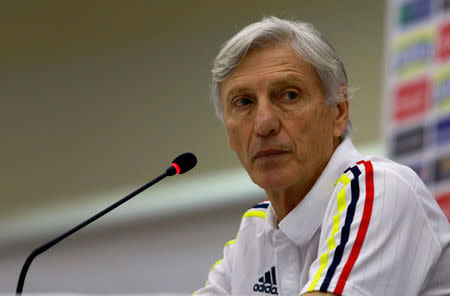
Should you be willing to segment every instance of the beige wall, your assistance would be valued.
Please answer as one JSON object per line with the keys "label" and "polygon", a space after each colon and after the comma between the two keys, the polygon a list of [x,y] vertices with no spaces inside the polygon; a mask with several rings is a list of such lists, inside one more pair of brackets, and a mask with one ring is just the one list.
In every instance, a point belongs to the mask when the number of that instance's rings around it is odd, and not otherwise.
{"label": "beige wall", "polygon": [[[27,275],[23,291],[27,293],[52,293],[59,292],[84,293],[93,295],[102,294],[118,294],[176,292],[188,295],[205,284],[210,267],[223,256],[223,247],[226,242],[234,238],[238,229],[240,216],[246,205],[240,205],[211,209],[205,213],[194,212],[187,215],[178,215],[155,221],[143,219],[113,227],[105,227],[99,232],[99,223],[76,234],[36,258],[31,265]],[[13,248],[7,248],[0,245],[0,294],[7,293],[12,296],[16,288],[20,270],[28,254],[44,241],[26,242]]]}
{"label": "beige wall", "polygon": [[158,175],[179,152],[192,151],[198,155],[200,165],[191,173],[200,176],[214,170],[235,167],[240,165],[227,147],[224,131],[215,117],[208,101],[209,73],[211,62],[222,43],[241,27],[266,15],[301,18],[316,25],[336,47],[346,65],[350,82],[359,89],[351,105],[351,114],[355,128],[354,138],[358,145],[378,141],[380,130],[381,81],[384,15],[384,1],[291,0],[286,1],[2,1],[0,12],[0,131],[1,138],[0,153],[0,215],[2,219],[36,211],[41,207],[63,203],[115,187],[137,186]]}
{"label": "beige wall", "polygon": [[[211,62],[222,43],[241,27],[266,15],[301,18],[316,25],[336,47],[346,65],[350,82],[359,89],[352,103],[351,114],[355,128],[354,139],[360,146],[379,140],[384,13],[384,1],[374,0],[216,1],[12,1],[1,1],[0,18],[0,156],[0,232],[0,292],[13,292],[20,268],[28,252],[79,220],[86,218],[127,193],[120,190],[136,187],[157,176],[177,154],[186,151],[196,152],[200,165],[182,179],[164,180],[165,185],[151,190],[156,194],[177,180],[199,179],[216,171],[240,166],[226,145],[226,137],[208,101],[209,75]],[[245,200],[221,203],[193,212],[156,218],[141,213],[138,217],[123,214],[129,209],[146,206],[144,196],[54,248],[36,259],[30,270],[25,287],[27,292],[58,291],[113,293],[139,293],[171,291],[188,292],[202,285],[210,265],[221,256],[221,245],[235,235],[241,214],[251,203],[263,198],[257,194]],[[40,225],[47,230],[34,235],[9,235],[17,229],[40,229]],[[115,224],[111,222],[122,215],[128,218]],[[69,220],[60,218],[73,212]]]}

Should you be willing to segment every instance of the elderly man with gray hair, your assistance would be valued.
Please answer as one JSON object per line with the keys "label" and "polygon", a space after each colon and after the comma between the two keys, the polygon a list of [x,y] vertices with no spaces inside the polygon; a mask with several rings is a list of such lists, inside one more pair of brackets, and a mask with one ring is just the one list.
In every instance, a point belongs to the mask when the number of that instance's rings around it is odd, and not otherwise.
{"label": "elderly man with gray hair", "polygon": [[411,169],[383,158],[372,156],[362,157],[352,143],[350,136],[349,105],[349,89],[344,66],[333,47],[311,24],[269,17],[246,27],[224,44],[214,63],[212,97],[218,116],[225,124],[230,148],[235,152],[254,183],[265,189],[268,199],[244,212],[237,237],[225,244],[223,257],[211,269],[205,287],[195,291],[196,295],[450,295],[450,228],[447,220],[431,194],[420,179]]}

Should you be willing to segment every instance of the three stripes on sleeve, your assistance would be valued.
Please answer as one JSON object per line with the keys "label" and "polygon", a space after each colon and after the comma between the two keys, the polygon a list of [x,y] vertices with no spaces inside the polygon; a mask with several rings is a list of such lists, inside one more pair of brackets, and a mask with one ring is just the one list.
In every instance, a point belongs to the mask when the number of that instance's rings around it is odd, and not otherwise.
{"label": "three stripes on sleeve", "polygon": [[[338,279],[335,287],[332,292],[337,295],[341,295],[351,271],[357,259],[365,239],[371,218],[374,196],[373,167],[371,161],[359,161],[357,165],[347,169],[341,177],[337,181],[335,185],[336,187],[340,181],[342,187],[337,196],[337,212],[333,217],[332,231],[327,240],[327,250],[320,255],[320,265],[315,273],[312,281],[308,288],[308,291],[318,290],[324,292],[329,292],[329,286],[334,277]],[[342,262],[345,249],[349,240],[351,224],[354,220],[356,207],[361,203],[364,203],[362,218],[358,221],[359,225],[357,234],[346,262]],[[365,192],[361,192],[360,188],[359,179],[361,172],[360,168],[365,170]],[[347,196],[346,189],[350,183],[351,196]],[[338,273],[338,266],[343,264],[343,266]],[[339,244],[335,243],[339,240]]]}

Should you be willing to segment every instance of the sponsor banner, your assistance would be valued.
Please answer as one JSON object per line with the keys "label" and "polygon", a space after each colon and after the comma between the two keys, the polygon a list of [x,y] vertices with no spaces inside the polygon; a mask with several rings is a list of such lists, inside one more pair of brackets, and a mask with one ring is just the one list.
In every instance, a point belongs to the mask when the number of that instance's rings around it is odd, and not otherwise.
{"label": "sponsor banner", "polygon": [[440,114],[445,113],[450,113],[450,65],[445,65],[447,66],[441,68],[440,70],[436,72],[434,76],[433,87],[433,96],[434,108],[435,112]]}
{"label": "sponsor banner", "polygon": [[429,19],[431,12],[431,0],[411,0],[409,1],[405,1],[399,5],[398,14],[398,22],[400,26],[405,26],[422,21]]}
{"label": "sponsor banner", "polygon": [[[389,157],[396,161],[402,162],[414,169],[437,198],[441,192],[450,192],[450,144],[450,0],[387,0],[387,30],[385,54],[386,58],[385,84],[384,125],[384,131]],[[447,217],[450,217],[450,204],[447,208]]]}
{"label": "sponsor banner", "polygon": [[431,169],[428,164],[422,163],[412,163],[414,164],[409,164],[408,166],[415,171],[426,185],[428,185],[430,184],[432,180]]}
{"label": "sponsor banner", "polygon": [[439,13],[439,11],[443,12],[450,11],[450,0],[437,0],[436,3],[436,8]]}
{"label": "sponsor banner", "polygon": [[394,118],[397,122],[412,118],[419,117],[425,115],[429,108],[431,97],[431,86],[430,79],[426,76],[401,84],[394,90],[394,100],[392,105]]}
{"label": "sponsor banner", "polygon": [[435,165],[434,168],[434,179],[436,183],[446,182],[450,182],[450,155],[445,155],[436,159]]}
{"label": "sponsor banner", "polygon": [[399,78],[410,78],[425,72],[433,58],[433,50],[434,36],[432,28],[429,26],[423,26],[397,38],[394,42],[394,73],[396,73]]}
{"label": "sponsor banner", "polygon": [[450,21],[447,21],[439,25],[438,30],[436,41],[436,56],[439,61],[445,61],[449,59],[450,57]]}
{"label": "sponsor banner", "polygon": [[393,136],[392,145],[391,149],[392,149],[391,153],[394,157],[398,158],[412,153],[416,153],[422,151],[426,145],[426,131],[425,127],[421,125],[398,133]]}
{"label": "sponsor banner", "polygon": [[439,146],[444,145],[450,143],[450,115],[449,113],[446,117],[438,119],[434,126],[434,143]]}
{"label": "sponsor banner", "polygon": [[447,218],[450,223],[450,191],[449,191],[446,193],[437,195],[436,198],[436,200],[439,205],[443,211]]}

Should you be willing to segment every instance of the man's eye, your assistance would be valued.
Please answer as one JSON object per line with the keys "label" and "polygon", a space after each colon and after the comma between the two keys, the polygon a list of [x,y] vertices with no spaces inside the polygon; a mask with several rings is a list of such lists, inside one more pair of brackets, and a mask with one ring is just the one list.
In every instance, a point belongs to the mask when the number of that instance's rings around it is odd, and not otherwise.
{"label": "man's eye", "polygon": [[284,93],[283,98],[285,98],[287,100],[293,100],[297,98],[298,98],[299,94],[295,91],[286,91],[288,92]]}
{"label": "man's eye", "polygon": [[239,107],[247,105],[252,103],[252,101],[250,99],[246,98],[240,98],[235,101],[234,105]]}

